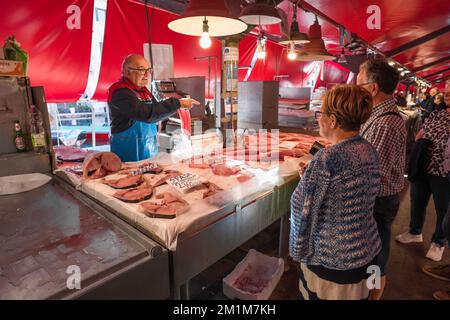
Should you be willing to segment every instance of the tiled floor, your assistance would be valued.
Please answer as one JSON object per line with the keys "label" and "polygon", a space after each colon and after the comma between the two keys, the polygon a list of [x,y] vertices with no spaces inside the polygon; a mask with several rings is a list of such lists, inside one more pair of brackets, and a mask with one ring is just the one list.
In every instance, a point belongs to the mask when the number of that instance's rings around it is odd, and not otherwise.
{"label": "tiled floor", "polygon": [[[450,290],[450,283],[429,277],[421,272],[421,267],[426,264],[437,264],[425,258],[434,228],[436,216],[433,203],[431,200],[427,210],[427,215],[423,233],[425,243],[404,245],[391,241],[391,252],[388,269],[388,282],[383,299],[433,299],[432,295],[434,291],[443,289]],[[252,248],[269,255],[276,256],[278,248],[279,225],[277,221],[265,230],[200,274],[191,281],[191,298],[196,299],[226,299],[222,292],[222,279],[233,270],[237,263],[244,258],[248,250]],[[298,299],[298,274],[295,264],[290,261],[288,271],[286,271],[273,293],[270,299]],[[410,204],[409,189],[409,184],[402,193],[400,209],[392,230],[394,236],[408,229]],[[450,250],[447,248],[444,254],[443,262],[450,262]]]}

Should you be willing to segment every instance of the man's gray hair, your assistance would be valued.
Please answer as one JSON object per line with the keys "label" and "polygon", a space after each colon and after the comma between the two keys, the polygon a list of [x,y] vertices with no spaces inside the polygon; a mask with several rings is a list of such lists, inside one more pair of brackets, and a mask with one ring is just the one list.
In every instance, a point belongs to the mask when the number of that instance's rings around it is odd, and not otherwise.
{"label": "man's gray hair", "polygon": [[130,62],[131,58],[133,55],[134,54],[129,54],[129,55],[125,57],[122,63],[122,74],[123,76],[126,75],[126,69],[130,66]]}
{"label": "man's gray hair", "polygon": [[393,94],[398,83],[400,77],[398,71],[393,67],[389,65],[386,59],[380,58],[373,59],[369,59],[360,65],[360,70],[365,69],[366,71],[366,82],[373,82],[377,83],[381,91],[386,94]]}

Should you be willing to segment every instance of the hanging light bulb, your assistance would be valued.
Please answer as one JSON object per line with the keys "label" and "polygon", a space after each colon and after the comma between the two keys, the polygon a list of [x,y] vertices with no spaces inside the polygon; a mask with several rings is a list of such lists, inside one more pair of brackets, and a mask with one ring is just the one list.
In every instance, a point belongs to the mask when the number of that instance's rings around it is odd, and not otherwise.
{"label": "hanging light bulb", "polygon": [[262,38],[258,38],[257,43],[257,58],[262,60],[266,58],[265,43],[263,39]]}
{"label": "hanging light bulb", "polygon": [[290,45],[290,49],[288,53],[288,59],[293,60],[297,57],[297,54],[295,50],[295,46],[294,42],[291,42]]}
{"label": "hanging light bulb", "polygon": [[211,45],[211,40],[208,32],[209,30],[208,23],[208,19],[207,21],[205,16],[203,22],[203,31],[200,40],[200,46],[205,49],[209,48]]}
{"label": "hanging light bulb", "polygon": [[338,60],[337,61],[338,63],[343,64],[347,64],[347,60],[345,54],[344,48],[342,48],[341,55],[340,55]]}

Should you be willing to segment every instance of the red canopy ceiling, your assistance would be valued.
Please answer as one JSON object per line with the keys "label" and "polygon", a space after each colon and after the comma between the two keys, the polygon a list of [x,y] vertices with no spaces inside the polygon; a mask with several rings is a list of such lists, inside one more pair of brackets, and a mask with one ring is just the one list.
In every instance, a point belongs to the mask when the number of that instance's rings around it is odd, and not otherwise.
{"label": "red canopy ceiling", "polygon": [[[439,0],[357,0],[308,0],[302,2],[315,8],[356,35],[384,52],[390,51],[437,30],[448,26],[450,21],[450,2]],[[450,34],[446,33],[436,38],[409,49],[393,58],[409,68],[415,68],[438,59],[449,56],[450,50]],[[339,33],[336,27],[323,19],[319,18],[322,27],[323,37],[330,52],[337,55],[340,51],[339,42]],[[380,9],[381,26],[380,30],[369,30],[366,24],[367,19],[371,14],[367,13],[367,8],[372,5],[377,5]],[[301,31],[308,32],[310,26],[314,20],[314,14],[298,9],[298,18]],[[292,17],[292,1],[285,0],[278,6],[287,13],[289,25]],[[267,33],[277,36],[281,35],[280,25],[263,27]]]}
{"label": "red canopy ceiling", "polygon": [[[36,1],[18,0],[16,1],[3,1],[0,13],[0,40],[6,39],[9,35],[14,34],[25,50],[30,53],[29,74],[33,85],[45,85],[48,101],[76,101],[84,91],[88,79],[92,25],[93,0],[62,0],[58,1],[42,0]],[[448,26],[450,19],[450,2],[439,0],[307,0],[304,5],[311,6],[384,52],[395,49],[429,33]],[[148,41],[144,5],[136,0],[108,1],[106,25],[101,71],[97,90],[94,98],[104,100],[107,87],[120,76],[120,67],[123,57],[132,52],[143,53],[142,44]],[[201,49],[198,44],[198,38],[181,35],[173,32],[167,28],[167,23],[175,18],[175,14],[155,9],[149,9],[152,21],[151,26],[153,43],[173,44],[175,76],[207,75],[207,65],[206,61],[194,61],[192,57],[210,55],[220,56],[220,43],[213,40],[213,46],[208,50]],[[422,70],[417,73],[422,76],[443,71],[430,77],[429,81],[448,76],[449,59],[450,45],[450,34],[448,33],[404,51],[393,58],[412,69],[418,68],[425,64],[441,59],[440,63]],[[290,75],[282,80],[282,85],[300,85],[302,81],[304,65],[298,62],[287,61],[282,53],[282,48],[270,41],[267,46],[269,54],[265,62],[257,62],[250,78],[252,80],[272,80],[274,75]],[[319,18],[327,48],[333,54],[340,53],[338,29],[323,19]],[[369,14],[365,12],[370,5],[378,5],[381,11],[381,30],[369,30],[365,24]],[[241,53],[240,64],[245,66],[253,55],[255,40],[249,36],[240,43]],[[66,23],[71,13],[67,13],[69,5],[77,5],[80,9],[81,29],[68,29]],[[301,31],[307,32],[314,19],[314,14],[298,9],[298,18]],[[278,6],[284,10],[290,22],[292,15],[291,1],[285,0]],[[278,37],[282,34],[280,25],[273,25],[263,28],[268,33]]]}
{"label": "red canopy ceiling", "polygon": [[[29,55],[28,72],[32,85],[37,86],[45,85],[46,99],[53,102],[64,101],[77,101],[84,92],[88,78],[92,30],[93,0],[42,0],[38,1],[20,0],[13,1],[2,1],[0,12],[0,39],[2,43],[8,36],[13,35]],[[71,27],[71,17],[75,12],[70,10],[73,5],[78,6],[80,19],[79,29],[69,29],[67,22]]]}

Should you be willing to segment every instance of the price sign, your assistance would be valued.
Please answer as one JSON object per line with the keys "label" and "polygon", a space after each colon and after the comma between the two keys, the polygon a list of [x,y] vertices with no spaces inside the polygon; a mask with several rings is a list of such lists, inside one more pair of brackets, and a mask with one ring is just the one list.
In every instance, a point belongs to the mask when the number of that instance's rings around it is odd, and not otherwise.
{"label": "price sign", "polygon": [[206,181],[201,177],[197,175],[189,173],[186,173],[169,179],[167,182],[169,185],[175,188],[182,193],[186,193],[191,189],[200,185]]}

